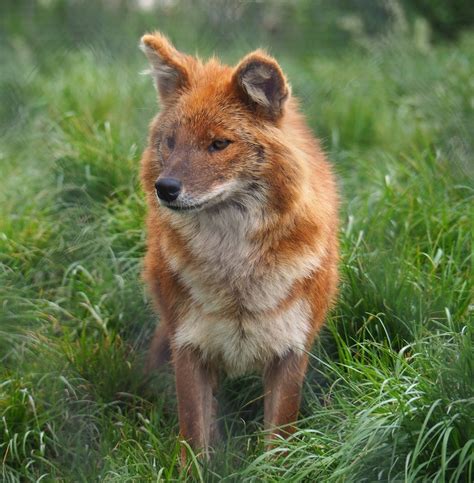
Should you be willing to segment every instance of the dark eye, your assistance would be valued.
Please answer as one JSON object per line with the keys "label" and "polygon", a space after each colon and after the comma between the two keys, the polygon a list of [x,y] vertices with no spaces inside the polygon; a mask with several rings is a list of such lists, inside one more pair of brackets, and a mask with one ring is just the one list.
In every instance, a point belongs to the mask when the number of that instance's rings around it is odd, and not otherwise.
{"label": "dark eye", "polygon": [[170,150],[173,150],[175,146],[175,140],[173,136],[170,136],[166,138],[166,142],[167,146]]}
{"label": "dark eye", "polygon": [[210,152],[219,151],[224,149],[232,142],[229,140],[219,139],[215,139],[210,145],[209,148],[208,148]]}

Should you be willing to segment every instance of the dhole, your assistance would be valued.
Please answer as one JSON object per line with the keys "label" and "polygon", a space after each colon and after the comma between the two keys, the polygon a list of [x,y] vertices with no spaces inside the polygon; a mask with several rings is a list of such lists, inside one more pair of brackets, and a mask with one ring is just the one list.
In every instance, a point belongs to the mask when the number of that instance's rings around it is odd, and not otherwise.
{"label": "dhole", "polygon": [[225,374],[231,377],[258,371],[264,378],[264,423],[269,435],[291,433],[298,414],[301,388],[307,365],[309,351],[336,293],[338,256],[338,200],[334,178],[320,146],[309,130],[277,62],[262,50],[250,53],[234,67],[223,65],[215,58],[206,62],[178,51],[162,34],[143,35],[141,46],[149,61],[161,104],[161,113],[151,122],[148,145],[142,156],[141,177],[148,204],[148,241],[145,262],[145,277],[161,318],[151,345],[148,368],[153,370],[171,357],[175,372],[180,432],[193,448],[207,454],[213,438],[216,404],[213,395],[219,377]]}

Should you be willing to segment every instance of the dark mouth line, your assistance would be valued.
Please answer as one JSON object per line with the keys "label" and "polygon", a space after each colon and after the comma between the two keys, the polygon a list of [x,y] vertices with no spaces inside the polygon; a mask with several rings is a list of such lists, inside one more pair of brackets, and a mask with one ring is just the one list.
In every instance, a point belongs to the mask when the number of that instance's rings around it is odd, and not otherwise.
{"label": "dark mouth line", "polygon": [[161,206],[172,210],[177,212],[180,211],[190,211],[199,209],[207,206],[211,208],[218,205],[224,198],[223,193],[215,197],[200,203],[192,205],[186,206],[173,205],[166,203],[162,203]]}
{"label": "dark mouth line", "polygon": [[174,211],[188,211],[196,209],[201,207],[205,205],[205,203],[200,203],[202,204],[198,204],[190,206],[179,206],[173,205],[163,204],[163,206],[170,209]]}

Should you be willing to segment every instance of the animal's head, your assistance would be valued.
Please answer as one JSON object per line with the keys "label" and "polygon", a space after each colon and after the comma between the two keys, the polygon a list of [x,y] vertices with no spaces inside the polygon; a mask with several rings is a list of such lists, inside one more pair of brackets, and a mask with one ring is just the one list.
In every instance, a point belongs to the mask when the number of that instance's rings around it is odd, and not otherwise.
{"label": "animal's head", "polygon": [[263,166],[270,139],[277,143],[278,127],[285,115],[285,106],[290,94],[289,86],[277,62],[263,51],[258,50],[247,55],[234,67],[225,66],[214,58],[204,64],[197,58],[178,52],[169,41],[159,33],[142,36],[141,47],[150,62],[152,76],[156,86],[161,106],[161,113],[152,124],[147,152],[148,166],[144,177],[145,189],[150,192],[155,190],[161,204],[173,210],[197,210],[227,202],[242,204],[244,199],[262,197],[266,188],[262,183]]}

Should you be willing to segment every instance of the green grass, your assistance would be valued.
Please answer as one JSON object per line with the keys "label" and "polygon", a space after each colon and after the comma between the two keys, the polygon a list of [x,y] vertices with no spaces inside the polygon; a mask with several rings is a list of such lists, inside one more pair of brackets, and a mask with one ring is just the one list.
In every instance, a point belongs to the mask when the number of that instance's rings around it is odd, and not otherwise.
{"label": "green grass", "polygon": [[[149,27],[133,16],[134,35],[127,29],[117,51],[107,44],[107,37],[63,49],[59,37],[30,46],[24,34],[12,35],[0,54],[2,66],[0,81],[0,157],[2,180],[0,203],[0,479],[7,481],[144,481],[194,478],[209,481],[418,481],[461,482],[474,480],[474,303],[473,299],[474,161],[474,35],[466,32],[455,44],[437,45],[418,41],[412,30],[396,30],[389,35],[370,38],[356,31],[346,49],[336,44],[294,53],[290,46],[272,49],[288,73],[310,123],[336,166],[343,200],[341,210],[342,280],[339,301],[314,349],[305,388],[299,432],[267,453],[263,449],[261,385],[257,377],[225,382],[220,392],[223,438],[211,463],[203,465],[190,456],[190,469],[180,471],[176,405],[172,375],[167,371],[148,384],[141,373],[143,358],[155,319],[140,279],[141,261],[144,251],[144,200],[138,184],[138,166],[149,120],[157,109],[150,79],[137,74],[147,65],[136,47],[138,35]],[[208,34],[202,47],[204,53],[213,48],[232,62],[254,45],[248,38],[228,48]],[[195,51],[196,34],[189,30],[180,38],[177,23],[170,27],[179,46]]]}

